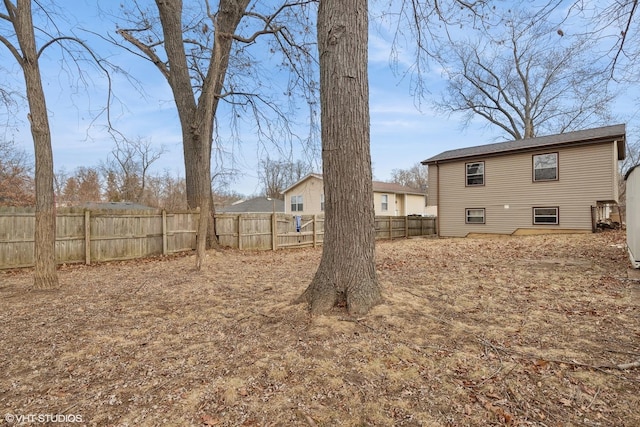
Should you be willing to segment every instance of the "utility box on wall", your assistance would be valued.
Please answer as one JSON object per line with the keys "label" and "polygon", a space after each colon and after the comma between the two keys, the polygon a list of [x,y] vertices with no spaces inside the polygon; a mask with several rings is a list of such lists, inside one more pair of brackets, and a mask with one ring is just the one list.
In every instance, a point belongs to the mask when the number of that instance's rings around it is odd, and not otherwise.
{"label": "utility box on wall", "polygon": [[634,268],[640,268],[640,165],[636,165],[629,170],[625,175],[626,195],[626,225],[627,245],[630,259]]}

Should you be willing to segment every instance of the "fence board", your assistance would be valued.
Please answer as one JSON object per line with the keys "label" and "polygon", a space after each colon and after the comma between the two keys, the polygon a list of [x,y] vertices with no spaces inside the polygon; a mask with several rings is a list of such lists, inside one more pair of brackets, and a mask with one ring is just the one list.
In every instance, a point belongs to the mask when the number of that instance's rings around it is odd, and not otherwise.
{"label": "fence board", "polygon": [[[290,248],[316,246],[322,244],[324,235],[324,216],[320,215],[316,216],[306,215],[300,216],[300,229],[297,228],[296,216],[284,214],[223,214],[216,216],[216,230],[221,246],[251,250],[273,250],[279,248]],[[434,217],[412,217],[378,216],[375,223],[377,239],[399,238],[436,235],[436,221]]]}
{"label": "fence board", "polygon": [[[197,212],[178,212],[166,213],[160,210],[87,210],[79,208],[62,208],[57,211],[56,222],[56,263],[96,262],[138,258],[195,249]],[[26,267],[33,266],[33,257],[35,217],[33,208],[0,208],[0,269]],[[166,229],[163,225],[163,217],[166,218]]]}
{"label": "fence board", "polygon": [[[58,210],[56,221],[56,262],[61,263],[86,263],[130,259],[195,250],[198,212],[167,212],[156,210],[87,210],[79,208],[63,208]],[[221,246],[251,250],[273,250],[281,248],[314,247],[323,243],[324,233],[324,215],[296,217],[284,214],[217,214],[215,218],[216,232]],[[33,208],[0,208],[0,269],[15,268],[33,266],[33,241],[35,222]],[[402,217],[387,216],[375,218],[376,239],[393,239],[436,234],[436,219],[428,217]]]}

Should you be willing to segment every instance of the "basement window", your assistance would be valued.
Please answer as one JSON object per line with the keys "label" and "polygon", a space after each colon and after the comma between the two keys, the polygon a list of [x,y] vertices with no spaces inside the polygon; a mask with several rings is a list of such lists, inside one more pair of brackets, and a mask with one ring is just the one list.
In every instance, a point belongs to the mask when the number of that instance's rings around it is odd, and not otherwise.
{"label": "basement window", "polygon": [[465,221],[466,224],[485,224],[485,208],[467,208],[465,216],[466,216]]}
{"label": "basement window", "polygon": [[559,224],[559,207],[533,207],[533,225],[555,225]]}

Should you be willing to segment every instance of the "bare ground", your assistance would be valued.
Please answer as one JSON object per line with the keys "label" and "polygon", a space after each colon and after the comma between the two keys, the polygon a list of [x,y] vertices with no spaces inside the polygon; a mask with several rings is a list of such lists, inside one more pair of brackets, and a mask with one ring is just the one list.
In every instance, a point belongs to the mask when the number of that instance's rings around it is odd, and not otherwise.
{"label": "bare ground", "polygon": [[640,426],[640,367],[640,307],[640,282],[630,276],[622,231],[597,234],[466,239],[416,239],[377,243],[377,268],[386,301],[361,319],[350,318],[340,310],[329,316],[310,317],[304,306],[289,303],[307,287],[319,262],[321,248],[272,252],[210,251],[204,272],[195,272],[193,256],[87,266],[69,266],[60,268],[60,291],[31,292],[31,271],[0,273],[0,410],[9,415],[46,414],[79,415],[84,425],[109,426],[339,426]]}

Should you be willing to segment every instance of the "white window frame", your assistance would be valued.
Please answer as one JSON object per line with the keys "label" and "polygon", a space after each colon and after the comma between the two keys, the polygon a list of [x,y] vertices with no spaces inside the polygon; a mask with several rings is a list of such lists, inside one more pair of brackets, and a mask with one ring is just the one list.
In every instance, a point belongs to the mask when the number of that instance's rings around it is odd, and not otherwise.
{"label": "white window frame", "polygon": [[[478,162],[471,162],[465,163],[465,186],[485,186],[485,161],[480,161]],[[470,179],[478,179],[479,176],[481,178],[481,182],[470,182]],[[470,169],[475,167],[476,169],[474,172],[470,173]]]}
{"label": "white window frame", "polygon": [[[559,225],[559,207],[555,206],[556,207],[532,207],[532,217],[533,225]],[[553,210],[554,212],[553,214],[547,213],[537,213],[537,210]],[[539,218],[555,218],[555,222],[545,221],[539,221]]]}
{"label": "white window frame", "polygon": [[320,203],[320,209],[323,213],[325,209],[325,197],[324,193],[321,194]]}
{"label": "white window frame", "polygon": [[[484,208],[466,208],[465,211],[465,224],[485,224],[486,222],[486,209]],[[477,221],[471,220],[473,218],[481,218],[481,221]],[[472,213],[481,213],[481,215],[472,215]]]}
{"label": "white window frame", "polygon": [[[554,152],[550,153],[538,154],[532,156],[532,171],[533,175],[532,177],[534,182],[540,182],[557,181],[559,178],[559,156],[558,152]],[[546,162],[535,162],[537,158],[547,157],[552,156],[554,159],[554,167],[537,167],[539,164],[544,166]],[[555,175],[553,178],[537,177],[536,171],[541,171],[550,170],[555,169]]]}
{"label": "white window frame", "polygon": [[387,212],[389,203],[388,202],[389,197],[387,194],[383,194],[382,196],[381,194],[381,212]]}
{"label": "white window frame", "polygon": [[293,195],[295,196],[291,196],[290,203],[292,213],[293,212],[299,212],[303,211],[303,196],[301,195]]}

